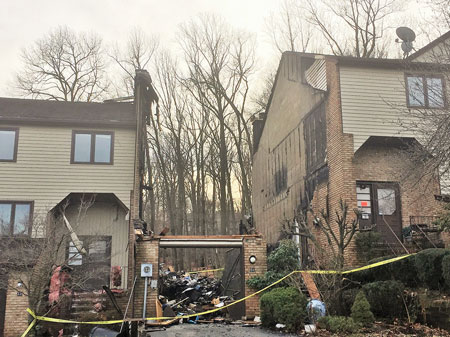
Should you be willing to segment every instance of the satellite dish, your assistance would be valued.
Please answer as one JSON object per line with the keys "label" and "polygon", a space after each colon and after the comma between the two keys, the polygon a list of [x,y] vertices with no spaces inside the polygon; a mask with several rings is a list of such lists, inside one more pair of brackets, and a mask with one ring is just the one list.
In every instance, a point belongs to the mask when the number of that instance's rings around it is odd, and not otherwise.
{"label": "satellite dish", "polygon": [[396,33],[397,35],[402,41],[407,42],[412,42],[415,40],[416,36],[415,32],[411,29],[407,27],[400,27],[396,29]]}
{"label": "satellite dish", "polygon": [[412,51],[413,47],[412,43],[410,42],[402,42],[401,45],[401,47],[404,53],[407,54]]}
{"label": "satellite dish", "polygon": [[[411,29],[407,27],[400,27],[396,29],[396,33],[400,40],[402,40],[401,47],[404,53],[404,57],[408,56],[409,54],[413,49],[413,41],[415,40],[416,36],[415,32]],[[401,42],[397,39],[396,40],[397,42]]]}

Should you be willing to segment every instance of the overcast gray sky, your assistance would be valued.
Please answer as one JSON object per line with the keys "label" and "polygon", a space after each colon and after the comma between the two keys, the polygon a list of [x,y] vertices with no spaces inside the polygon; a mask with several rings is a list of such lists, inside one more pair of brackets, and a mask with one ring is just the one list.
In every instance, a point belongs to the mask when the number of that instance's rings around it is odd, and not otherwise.
{"label": "overcast gray sky", "polygon": [[[159,36],[161,46],[170,48],[176,38],[178,25],[201,13],[212,13],[221,14],[234,28],[241,28],[257,34],[258,41],[257,45],[258,69],[262,72],[275,67],[279,57],[270,46],[268,39],[264,33],[265,19],[278,10],[282,0],[127,0],[79,0],[75,1],[61,0],[0,0],[0,70],[0,96],[12,96],[16,94],[12,88],[13,79],[21,65],[20,55],[23,48],[27,47],[52,29],[60,25],[66,25],[76,31],[93,31],[102,37],[106,46],[126,40],[127,36],[133,28],[140,27],[146,34]],[[418,0],[408,0],[408,4],[402,13],[396,13],[394,27],[388,27],[391,36],[398,25],[407,24],[417,31],[420,26],[414,16],[426,11],[424,4]],[[417,47],[424,43],[417,42]],[[396,0],[402,3],[407,0]]]}
{"label": "overcast gray sky", "polygon": [[[36,40],[58,25],[66,25],[77,31],[92,31],[98,33],[107,44],[124,40],[132,28],[138,26],[146,33],[159,35],[163,46],[174,40],[176,31],[179,24],[200,13],[211,12],[220,14],[233,26],[243,28],[252,32],[262,32],[264,27],[264,18],[270,15],[270,12],[276,10],[281,0],[150,0],[79,0],[75,1],[59,0],[0,0],[0,46],[2,46],[0,54],[0,96],[13,96],[10,86],[15,74],[20,67],[20,55],[21,49],[29,46]],[[262,43],[263,35],[259,34],[258,38]]]}

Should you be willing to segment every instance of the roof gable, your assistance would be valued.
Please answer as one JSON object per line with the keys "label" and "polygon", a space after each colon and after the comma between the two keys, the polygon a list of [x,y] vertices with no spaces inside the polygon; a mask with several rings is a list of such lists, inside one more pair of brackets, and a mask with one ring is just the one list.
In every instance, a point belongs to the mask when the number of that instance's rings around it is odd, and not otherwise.
{"label": "roof gable", "polygon": [[408,60],[412,61],[420,59],[420,61],[427,61],[423,59],[422,58],[426,56],[426,54],[433,51],[433,49],[437,48],[441,45],[442,46],[446,45],[445,46],[446,49],[450,49],[450,29],[449,31],[439,37],[423,47],[412,54],[407,58]]}

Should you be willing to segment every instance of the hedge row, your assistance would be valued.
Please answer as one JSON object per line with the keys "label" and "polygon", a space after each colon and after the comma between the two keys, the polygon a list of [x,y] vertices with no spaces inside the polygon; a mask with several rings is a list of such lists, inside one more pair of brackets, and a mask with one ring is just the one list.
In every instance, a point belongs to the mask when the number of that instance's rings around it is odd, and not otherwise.
{"label": "hedge row", "polygon": [[[450,290],[450,249],[431,248],[420,252],[413,256],[385,265],[355,273],[349,277],[353,280],[364,284],[377,281],[392,280],[397,280],[409,287],[425,287],[431,289],[438,290],[446,288]],[[393,257],[392,256],[372,259],[368,264],[382,261]]]}

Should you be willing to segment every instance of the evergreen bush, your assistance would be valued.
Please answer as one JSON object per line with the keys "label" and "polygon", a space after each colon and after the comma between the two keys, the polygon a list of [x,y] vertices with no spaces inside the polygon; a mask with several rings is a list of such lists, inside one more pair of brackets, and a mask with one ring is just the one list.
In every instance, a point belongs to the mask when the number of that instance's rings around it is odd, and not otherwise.
{"label": "evergreen bush", "polygon": [[[364,284],[365,283],[383,280],[387,280],[391,279],[392,275],[391,264],[387,264],[381,266],[369,269],[364,270],[351,274],[350,277],[353,281],[356,281]],[[369,260],[366,265],[368,265],[386,260],[391,258],[395,256],[384,256]]]}
{"label": "evergreen bush", "polygon": [[292,271],[298,269],[299,265],[298,254],[298,248],[295,243],[291,240],[284,240],[280,242],[279,247],[274,250],[268,257],[267,262],[268,270],[279,273],[287,273]]}
{"label": "evergreen bush", "polygon": [[443,276],[442,263],[444,256],[450,254],[450,250],[446,249],[436,248],[432,248],[421,251],[415,255],[415,266],[417,271],[417,275],[420,282],[422,286],[432,289],[438,290],[445,286],[445,281]]}
{"label": "evergreen bush", "polygon": [[[262,289],[283,277],[289,273],[299,268],[298,259],[298,248],[292,240],[283,240],[275,250],[268,255],[268,271],[262,276],[257,276],[247,280],[247,285],[253,289],[258,290]],[[274,287],[285,287],[289,285],[285,282],[281,282]]]}
{"label": "evergreen bush", "polygon": [[362,288],[369,303],[371,310],[376,317],[380,317],[392,319],[396,318],[403,317],[405,313],[403,298],[403,294],[405,289],[404,284],[398,281],[390,280],[388,281],[379,281],[365,284]]}
{"label": "evergreen bush", "polygon": [[356,323],[354,321],[351,317],[339,316],[324,316],[319,319],[318,324],[320,328],[324,328],[329,331],[333,333],[353,333],[358,330],[360,326]]}
{"label": "evergreen bush", "polygon": [[261,316],[262,326],[269,328],[274,328],[277,323],[286,324],[286,331],[296,332],[301,328],[307,316],[306,306],[307,302],[306,296],[298,291],[297,288],[289,287],[287,288],[276,288],[262,295],[260,300]]}
{"label": "evergreen bush", "polygon": [[356,297],[356,296],[359,292],[361,288],[349,288],[351,289],[346,289],[342,291],[341,302],[342,300],[341,311],[342,309],[341,314],[345,316],[350,316],[351,314],[351,309]]}
{"label": "evergreen bush", "polygon": [[[351,280],[359,282],[363,284],[376,281],[395,280],[399,281],[410,287],[416,287],[418,284],[417,272],[414,255],[395,262],[369,269],[357,272],[350,276]],[[390,259],[396,256],[386,256],[373,259],[367,262],[368,265]]]}
{"label": "evergreen bush", "polygon": [[364,259],[364,261],[368,261],[378,257],[384,252],[380,251],[381,235],[378,231],[367,231],[365,232],[360,232],[355,235],[355,240],[354,240],[357,254]]}
{"label": "evergreen bush", "polygon": [[374,316],[370,309],[370,305],[363,291],[361,289],[356,296],[355,300],[351,309],[351,316],[354,321],[355,322],[365,327],[368,327],[372,325],[374,321]]}
{"label": "evergreen bush", "polygon": [[446,284],[447,289],[450,289],[450,254],[448,254],[442,258],[442,274],[445,281],[445,286]]}

